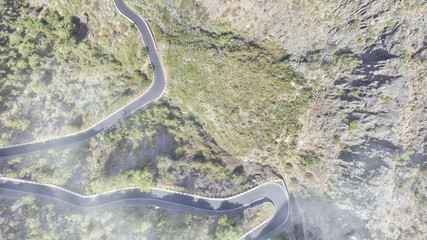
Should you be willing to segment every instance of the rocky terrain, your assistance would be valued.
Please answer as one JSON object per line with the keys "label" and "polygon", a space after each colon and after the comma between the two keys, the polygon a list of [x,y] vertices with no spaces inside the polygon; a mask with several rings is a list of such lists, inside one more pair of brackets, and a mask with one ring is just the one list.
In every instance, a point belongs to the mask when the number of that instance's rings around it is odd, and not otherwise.
{"label": "rocky terrain", "polygon": [[[427,131],[426,28],[426,4],[422,1],[210,1],[201,0],[212,18],[228,22],[236,29],[246,29],[253,36],[260,39],[273,39],[281,43],[290,55],[295,69],[309,79],[318,83],[314,102],[302,119],[304,129],[299,136],[298,148],[312,150],[321,160],[315,167],[306,172],[300,172],[292,166],[280,172],[293,189],[297,208],[302,214],[303,227],[299,228],[300,234],[312,239],[422,239],[427,235],[426,222],[427,211],[426,200]],[[289,166],[299,165],[297,161],[289,159]]]}

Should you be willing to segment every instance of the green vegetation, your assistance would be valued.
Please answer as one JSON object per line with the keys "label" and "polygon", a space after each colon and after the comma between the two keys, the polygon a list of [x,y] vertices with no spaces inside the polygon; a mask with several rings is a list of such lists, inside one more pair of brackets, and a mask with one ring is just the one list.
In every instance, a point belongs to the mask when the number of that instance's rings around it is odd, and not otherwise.
{"label": "green vegetation", "polygon": [[404,50],[400,57],[405,63],[409,63],[410,62],[412,58],[411,54],[408,50]]}
{"label": "green vegetation", "polygon": [[[298,118],[304,111],[311,98],[311,92],[310,87],[306,81],[292,70],[290,63],[286,58],[286,52],[282,50],[275,44],[270,42],[259,45],[230,32],[208,32],[196,29],[179,28],[175,30],[168,29],[168,35],[164,37],[169,46],[166,53],[166,65],[169,69],[170,81],[170,97],[186,111],[191,111],[207,130],[225,150],[235,156],[250,156],[257,159],[266,158],[277,145],[276,139],[287,138],[295,139],[301,127]],[[289,150],[293,146],[286,145],[282,154],[286,154],[285,149]]]}
{"label": "green vegetation", "polygon": [[4,126],[8,127],[9,128],[15,129],[20,131],[23,132],[29,129],[31,123],[30,120],[23,118],[19,119],[14,119],[16,120],[7,119],[3,122]]}
{"label": "green vegetation", "polygon": [[243,223],[245,231],[249,231],[260,224],[273,216],[274,216],[275,208],[274,204],[268,203],[263,203],[263,204],[250,208],[246,209],[244,212],[244,223]]}
{"label": "green vegetation", "polygon": [[356,90],[351,93],[356,97],[359,96],[360,92],[360,89],[356,89]]}
{"label": "green vegetation", "polygon": [[[2,17],[0,24],[0,126],[2,134],[0,144],[19,143],[32,139],[75,132],[86,127],[120,107],[126,102],[142,92],[150,85],[152,74],[151,70],[142,71],[148,67],[148,59],[143,45],[136,43],[136,39],[141,40],[137,33],[129,27],[122,27],[123,36],[135,37],[131,45],[128,38],[124,43],[115,43],[117,50],[121,45],[122,51],[105,49],[92,42],[96,39],[90,39],[84,34],[92,30],[74,15],[62,15],[57,11],[46,7],[38,8],[25,7],[19,2],[1,1],[0,8]],[[81,121],[77,125],[71,120],[76,116],[81,116]],[[109,29],[102,30],[106,35],[111,29],[111,25]],[[93,24],[102,20],[94,18]],[[66,13],[71,14],[72,9]]]}
{"label": "green vegetation", "polygon": [[375,39],[373,38],[368,38],[366,41],[366,45],[369,47],[373,45],[375,43]]}
{"label": "green vegetation", "polygon": [[374,29],[369,29],[368,33],[367,31],[367,36],[366,43],[367,47],[368,47],[372,46],[375,42],[376,40],[375,33]]}
{"label": "green vegetation", "polygon": [[203,240],[212,239],[212,236],[209,235],[209,226],[214,224],[214,217],[205,217],[200,215],[180,214],[177,218],[173,218],[169,215],[164,215],[162,214],[157,217],[162,220],[156,225],[155,230],[158,235],[161,239],[181,240],[194,239],[198,239]]}
{"label": "green vegetation", "polygon": [[55,49],[57,54],[61,57],[65,57],[75,48],[76,44],[76,40],[74,36],[72,36],[72,34],[73,28],[71,24],[67,22],[62,21],[58,23],[58,25],[56,29],[57,37],[58,37],[55,41],[54,49]]}
{"label": "green vegetation", "polygon": [[350,27],[351,29],[356,31],[360,29],[361,22],[360,19],[354,19],[351,23]]}
{"label": "green vegetation", "polygon": [[299,162],[299,167],[301,170],[301,171],[305,172],[312,167],[316,165],[315,164],[319,162],[320,160],[313,151],[302,151],[298,154]]}
{"label": "green vegetation", "polygon": [[334,58],[334,62],[335,60],[338,65],[338,66],[348,71],[350,71],[359,66],[362,62],[362,60],[360,59],[355,55],[351,53],[347,53],[345,54],[335,55]]}
{"label": "green vegetation", "polygon": [[349,129],[353,131],[358,129],[358,124],[357,120],[354,120],[350,121],[349,125]]}
{"label": "green vegetation", "polygon": [[341,141],[339,136],[335,135],[334,138],[334,143],[338,145],[339,143],[340,145],[340,141]]}
{"label": "green vegetation", "polygon": [[389,102],[391,99],[391,97],[389,96],[380,96],[380,99],[384,102]]}
{"label": "green vegetation", "polygon": [[216,235],[217,239],[222,240],[232,240],[239,239],[239,238],[242,234],[239,230],[239,229],[235,227],[236,221],[231,217],[227,215],[222,216],[218,221],[218,225],[216,231]]}
{"label": "green vegetation", "polygon": [[399,160],[403,160],[403,161],[407,162],[409,161],[411,157],[415,152],[412,148],[408,148],[410,149],[406,149],[403,153],[399,155]]}

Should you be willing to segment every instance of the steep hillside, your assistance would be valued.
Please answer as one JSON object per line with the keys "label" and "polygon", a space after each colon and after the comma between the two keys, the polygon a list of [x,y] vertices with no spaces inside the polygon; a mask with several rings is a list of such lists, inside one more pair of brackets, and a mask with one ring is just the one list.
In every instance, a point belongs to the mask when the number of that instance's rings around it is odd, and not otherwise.
{"label": "steep hillside", "polygon": [[353,236],[359,239],[373,238],[378,239],[422,239],[426,235],[425,220],[427,212],[426,199],[427,86],[426,75],[426,3],[422,1],[249,1],[200,1],[212,18],[228,22],[236,29],[245,29],[253,36],[260,39],[272,39],[281,43],[291,56],[292,66],[308,80],[317,81],[319,87],[314,96],[315,100],[302,119],[303,129],[298,138],[298,148],[312,150],[321,160],[306,173],[296,170],[298,160],[286,159],[291,167],[280,173],[293,185],[297,204],[304,216],[304,232],[311,239],[347,239]]}

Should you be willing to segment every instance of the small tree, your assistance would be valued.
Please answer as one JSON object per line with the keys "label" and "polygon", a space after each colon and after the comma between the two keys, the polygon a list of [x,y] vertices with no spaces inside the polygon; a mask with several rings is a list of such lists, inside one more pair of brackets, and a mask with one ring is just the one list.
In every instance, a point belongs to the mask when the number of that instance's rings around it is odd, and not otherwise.
{"label": "small tree", "polygon": [[61,55],[59,56],[64,56],[68,54],[74,48],[76,44],[75,39],[72,37],[68,38],[60,38],[55,41],[54,49],[56,50],[57,54]]}
{"label": "small tree", "polygon": [[216,237],[221,240],[232,240],[239,239],[241,235],[241,233],[235,226],[234,228],[235,221],[233,218],[227,215],[225,215],[218,219],[218,226],[216,230]]}
{"label": "small tree", "polygon": [[57,34],[60,39],[67,39],[71,37],[71,35],[73,28],[70,23],[66,22],[60,22],[57,27]]}

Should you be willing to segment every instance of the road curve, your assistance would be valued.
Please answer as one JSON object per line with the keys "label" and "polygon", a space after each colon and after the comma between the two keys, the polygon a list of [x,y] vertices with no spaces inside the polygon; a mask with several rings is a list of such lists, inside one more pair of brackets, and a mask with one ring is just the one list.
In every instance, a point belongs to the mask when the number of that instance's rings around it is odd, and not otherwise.
{"label": "road curve", "polygon": [[149,192],[142,192],[137,188],[120,189],[101,194],[89,196],[84,196],[53,185],[47,185],[21,180],[11,179],[0,177],[0,188],[3,189],[45,196],[61,201],[77,208],[89,209],[107,207],[113,207],[124,203],[124,202],[141,204],[154,205],[163,208],[181,211],[189,211],[204,214],[219,216],[227,214],[230,215],[240,213],[245,209],[265,202],[269,202],[273,204],[275,208],[274,214],[271,218],[242,236],[242,239],[265,239],[279,232],[287,229],[293,226],[292,216],[289,196],[283,181],[270,182],[259,186],[240,194],[226,198],[207,198],[156,188],[151,188]]}
{"label": "road curve", "polygon": [[63,147],[67,147],[79,144],[86,141],[99,133],[107,130],[121,122],[125,118],[129,116],[138,110],[145,107],[152,102],[157,100],[162,95],[166,85],[166,79],[164,69],[159,57],[158,52],[153,35],[146,21],[127,7],[122,0],[114,0],[115,5],[121,14],[122,14],[136,25],[143,39],[145,45],[147,49],[148,55],[152,65],[154,74],[154,81],[148,90],[142,95],[133,101],[124,106],[89,128],[77,133],[51,139],[22,144],[0,148],[0,160],[50,149]]}

